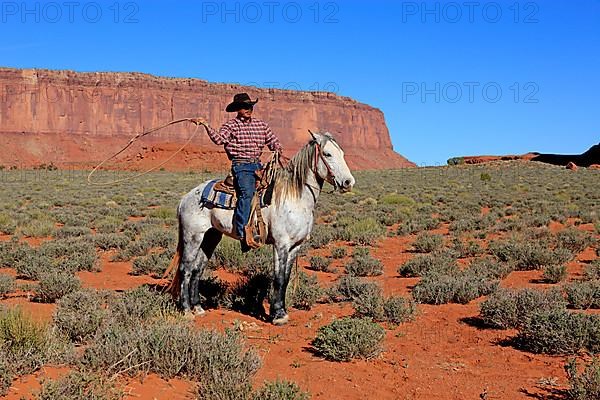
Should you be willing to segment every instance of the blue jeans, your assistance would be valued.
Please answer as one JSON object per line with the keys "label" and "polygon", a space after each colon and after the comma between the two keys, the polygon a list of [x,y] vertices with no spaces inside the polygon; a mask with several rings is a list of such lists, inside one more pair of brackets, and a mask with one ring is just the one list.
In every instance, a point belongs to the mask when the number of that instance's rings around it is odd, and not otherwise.
{"label": "blue jeans", "polygon": [[255,172],[261,168],[260,163],[234,163],[232,166],[232,173],[237,196],[237,202],[233,220],[234,232],[240,237],[244,237],[244,228],[247,224],[249,219],[251,208],[251,203],[255,192],[256,180]]}

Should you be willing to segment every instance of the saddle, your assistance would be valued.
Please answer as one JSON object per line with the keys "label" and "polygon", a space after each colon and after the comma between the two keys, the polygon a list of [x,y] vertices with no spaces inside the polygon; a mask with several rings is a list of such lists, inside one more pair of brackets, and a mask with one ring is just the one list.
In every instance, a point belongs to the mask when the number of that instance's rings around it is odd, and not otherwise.
{"label": "saddle", "polygon": [[[226,193],[231,195],[236,196],[233,174],[229,173],[226,178],[215,182],[213,190],[220,192]],[[263,187],[262,178],[264,174],[264,169],[256,170],[255,174],[257,178],[256,185],[256,189],[255,193],[258,193]]]}
{"label": "saddle", "polygon": [[[261,208],[265,207],[271,204],[273,189],[273,179],[275,170],[282,166],[278,154],[274,154],[272,158],[262,169],[255,172],[257,178],[255,194],[252,200],[249,221],[245,228],[245,236],[247,245],[253,249],[259,248],[266,243],[267,235],[266,225],[262,215]],[[208,203],[216,207],[227,209],[235,209],[237,202],[237,196],[233,177],[230,173],[225,179],[219,180],[214,180],[208,183],[201,194],[201,204],[204,205]]]}

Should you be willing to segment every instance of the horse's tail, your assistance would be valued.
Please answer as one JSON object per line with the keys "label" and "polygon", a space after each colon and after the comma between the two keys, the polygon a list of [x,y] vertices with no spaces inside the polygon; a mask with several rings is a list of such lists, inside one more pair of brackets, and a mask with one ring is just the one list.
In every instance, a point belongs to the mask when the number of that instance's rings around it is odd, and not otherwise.
{"label": "horse's tail", "polygon": [[[181,274],[179,266],[181,257],[183,250],[183,235],[181,223],[182,222],[178,221],[178,241],[177,248],[175,253],[173,257],[162,278],[165,279],[169,278],[173,274],[173,270],[175,270],[175,273],[170,283],[163,291],[171,294],[175,300],[179,300],[180,290]],[[179,221],[179,207],[178,209],[178,219]]]}

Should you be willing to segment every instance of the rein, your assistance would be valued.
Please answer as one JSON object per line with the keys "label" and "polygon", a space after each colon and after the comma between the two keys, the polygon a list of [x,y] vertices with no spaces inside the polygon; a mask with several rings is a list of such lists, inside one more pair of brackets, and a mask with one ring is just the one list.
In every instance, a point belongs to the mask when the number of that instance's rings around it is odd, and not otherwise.
{"label": "rein", "polygon": [[128,148],[136,141],[140,138],[157,131],[176,124],[187,121],[191,122],[192,118],[184,118],[180,119],[174,120],[168,123],[163,125],[138,134],[131,138],[127,145],[117,152],[104,160],[91,171],[87,178],[88,184],[98,186],[102,186],[115,184],[138,178],[151,172],[161,167],[170,161],[190,143],[197,133],[200,125],[196,124],[196,127],[192,134],[182,147],[176,150],[171,156],[161,163],[141,173],[132,176],[108,182],[104,182],[100,183],[96,182],[92,182],[91,177],[98,169],[108,161],[116,157]]}

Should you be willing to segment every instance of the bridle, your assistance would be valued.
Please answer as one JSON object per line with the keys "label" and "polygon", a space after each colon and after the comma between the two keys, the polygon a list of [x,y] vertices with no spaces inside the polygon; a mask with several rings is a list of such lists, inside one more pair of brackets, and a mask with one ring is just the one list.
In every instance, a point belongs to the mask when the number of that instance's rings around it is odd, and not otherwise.
{"label": "bridle", "polygon": [[[329,164],[325,158],[323,154],[322,146],[317,142],[315,142],[315,159],[314,168],[313,172],[318,176],[318,163],[319,157],[327,169],[327,175],[325,180],[332,184],[337,189],[337,184],[335,180],[335,176]],[[329,181],[332,179],[333,183]]]}

